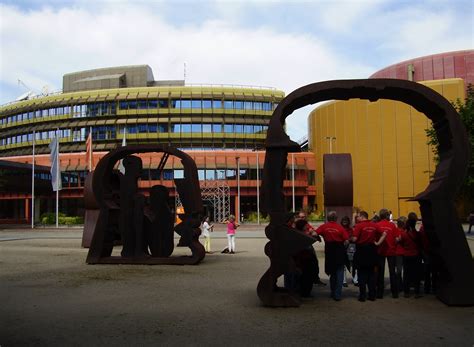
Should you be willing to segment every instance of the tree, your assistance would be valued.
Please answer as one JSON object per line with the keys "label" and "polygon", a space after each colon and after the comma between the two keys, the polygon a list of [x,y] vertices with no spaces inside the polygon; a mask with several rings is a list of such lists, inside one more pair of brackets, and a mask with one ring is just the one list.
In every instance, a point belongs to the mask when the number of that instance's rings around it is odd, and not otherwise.
{"label": "tree", "polygon": [[[464,102],[459,99],[452,103],[459,114],[462,121],[466,128],[471,149],[474,152],[474,86],[470,83],[467,88],[467,94]],[[467,174],[462,186],[459,191],[457,200],[459,209],[462,215],[465,215],[469,212],[468,209],[474,207],[469,205],[474,205],[474,159],[473,152],[471,154],[469,161]],[[439,143],[435,131],[432,127],[425,130],[428,137],[428,144],[432,146],[434,155],[434,159],[437,164],[439,163],[439,154],[438,147]]]}

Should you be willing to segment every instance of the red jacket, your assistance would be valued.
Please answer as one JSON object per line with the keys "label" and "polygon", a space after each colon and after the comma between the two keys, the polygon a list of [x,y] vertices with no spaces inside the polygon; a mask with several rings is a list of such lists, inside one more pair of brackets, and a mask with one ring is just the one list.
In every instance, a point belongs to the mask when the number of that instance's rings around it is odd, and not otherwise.
{"label": "red jacket", "polygon": [[396,239],[399,235],[399,232],[397,228],[394,224],[387,220],[382,220],[377,223],[377,231],[381,234],[386,233],[386,237],[382,244],[378,248],[378,254],[382,256],[396,256],[396,246],[397,244]]}
{"label": "red jacket", "polygon": [[380,236],[378,233],[376,224],[369,220],[365,220],[356,224],[352,236],[356,238],[356,244],[364,245],[367,244],[373,244]]}
{"label": "red jacket", "polygon": [[347,231],[339,224],[335,222],[327,222],[316,229],[316,234],[323,236],[325,242],[343,242],[349,238]]}
{"label": "red jacket", "polygon": [[404,254],[402,255],[409,257],[418,256],[420,252],[418,244],[419,244],[417,239],[419,236],[417,232],[415,231],[409,231],[405,232],[402,232],[401,237],[400,244],[402,245]]}

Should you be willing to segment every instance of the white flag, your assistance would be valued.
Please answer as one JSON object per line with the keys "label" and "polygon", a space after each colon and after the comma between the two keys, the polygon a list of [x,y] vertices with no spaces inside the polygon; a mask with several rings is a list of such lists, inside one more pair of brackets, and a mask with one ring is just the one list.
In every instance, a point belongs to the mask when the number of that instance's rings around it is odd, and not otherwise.
{"label": "white flag", "polygon": [[59,140],[57,136],[55,136],[49,145],[49,147],[51,151],[50,155],[51,165],[51,181],[53,189],[53,191],[58,191],[62,189],[62,183],[60,170],[59,165]]}
{"label": "white flag", "polygon": [[[125,174],[125,167],[123,165],[123,160],[120,160],[119,164],[118,169],[122,174]],[[122,144],[122,147],[126,146],[126,128],[124,128]]]}

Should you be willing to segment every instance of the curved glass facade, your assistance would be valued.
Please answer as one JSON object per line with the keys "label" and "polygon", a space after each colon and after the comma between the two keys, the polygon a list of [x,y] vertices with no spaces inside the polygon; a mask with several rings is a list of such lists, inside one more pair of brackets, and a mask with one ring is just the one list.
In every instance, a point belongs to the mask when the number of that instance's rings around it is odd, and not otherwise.
{"label": "curved glass facade", "polygon": [[127,143],[150,142],[167,144],[182,148],[248,149],[263,147],[266,135],[267,126],[273,110],[284,96],[283,92],[270,89],[215,87],[154,87],[105,89],[59,94],[21,101],[0,107],[0,156],[29,154],[34,135],[38,153],[47,153],[47,145],[57,129],[62,145],[62,152],[79,152],[84,150],[84,142],[91,130],[95,149],[108,150],[116,147],[126,137]]}

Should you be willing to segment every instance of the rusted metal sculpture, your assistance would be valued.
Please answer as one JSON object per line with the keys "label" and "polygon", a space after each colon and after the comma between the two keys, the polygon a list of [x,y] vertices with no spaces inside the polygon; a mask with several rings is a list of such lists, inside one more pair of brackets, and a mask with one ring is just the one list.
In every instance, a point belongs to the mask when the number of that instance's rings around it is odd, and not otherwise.
{"label": "rusted metal sculpture", "polygon": [[352,163],[351,155],[347,153],[341,153],[339,154],[323,154],[323,179],[324,201],[326,216],[328,211],[336,211],[339,217],[347,216],[352,217],[353,201],[353,186]]}
{"label": "rusted metal sculpture", "polygon": [[474,263],[462,227],[455,210],[454,197],[464,179],[470,154],[470,148],[465,129],[456,111],[446,99],[428,87],[410,81],[390,79],[370,79],[366,80],[337,80],[312,84],[299,88],[282,100],[274,112],[267,132],[266,153],[262,186],[262,207],[270,216],[270,223],[265,230],[269,241],[265,247],[265,252],[270,259],[270,267],[261,278],[256,291],[265,306],[296,306],[300,303],[293,293],[286,293],[276,285],[277,280],[286,270],[291,262],[290,256],[312,242],[309,237],[302,242],[300,235],[294,233],[283,225],[283,217],[286,213],[282,190],[283,180],[283,171],[286,167],[287,153],[300,151],[298,144],[290,140],[283,128],[286,117],[299,108],[325,100],[345,100],[357,98],[373,101],[381,99],[397,100],[410,105],[427,116],[433,123],[440,145],[439,150],[440,162],[428,187],[414,198],[419,202],[424,225],[429,241],[432,254],[439,259],[441,266],[437,295],[440,300],[449,305],[474,305]]}
{"label": "rusted metal sculpture", "polygon": [[84,226],[83,234],[82,239],[82,248],[89,248],[91,243],[94,232],[95,226],[97,222],[99,216],[100,210],[94,195],[92,187],[92,182],[93,172],[90,172],[85,180],[84,189],[84,205],[85,209]]}
{"label": "rusted metal sculpture", "polygon": [[[203,211],[199,182],[195,163],[189,155],[175,148],[157,145],[136,145],[121,147],[110,152],[101,159],[94,171],[92,181],[93,192],[100,210],[95,227],[86,262],[90,264],[166,264],[175,265],[198,264],[205,256],[205,251],[198,239],[200,232],[199,226]],[[185,212],[180,217],[182,222],[173,228],[174,216],[167,205],[168,193],[166,187],[159,185],[151,187],[150,204],[146,204],[145,196],[138,192],[138,179],[141,175],[142,163],[140,158],[132,155],[133,153],[163,152],[163,157],[157,169],[162,170],[169,155],[173,155],[181,159],[184,170],[184,179],[174,179]],[[174,247],[173,233],[177,232],[181,237],[178,246],[189,247],[193,255],[180,257],[170,257]],[[121,238],[123,246],[121,256],[112,256],[112,250],[118,234]],[[113,168],[119,160],[123,160],[125,175]]]}

